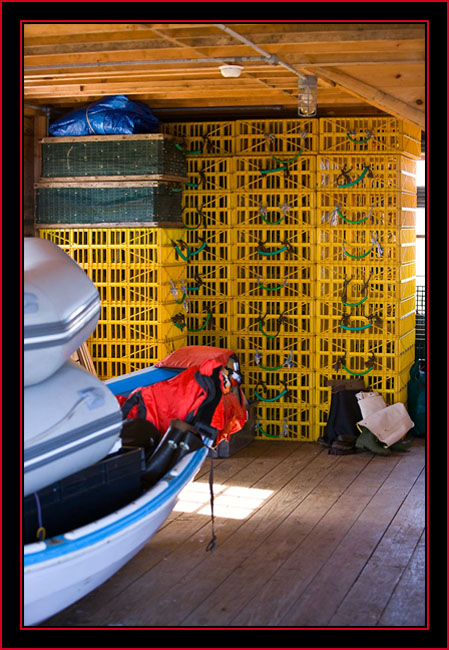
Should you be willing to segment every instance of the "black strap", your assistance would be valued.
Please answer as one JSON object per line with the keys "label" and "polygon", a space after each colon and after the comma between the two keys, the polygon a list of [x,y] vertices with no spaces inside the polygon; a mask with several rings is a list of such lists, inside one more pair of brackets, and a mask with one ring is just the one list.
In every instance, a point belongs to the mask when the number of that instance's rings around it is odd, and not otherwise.
{"label": "black strap", "polygon": [[139,389],[128,398],[121,407],[122,415],[123,419],[127,418],[132,408],[136,405],[138,405],[138,413],[137,417],[142,419],[146,419],[146,407],[141,393],[141,389]]}
{"label": "black strap", "polygon": [[213,552],[215,547],[216,539],[214,520],[215,520],[214,513],[214,504],[213,481],[213,458],[211,455],[210,460],[209,485],[210,493],[211,524],[212,536],[206,548],[206,552]]}

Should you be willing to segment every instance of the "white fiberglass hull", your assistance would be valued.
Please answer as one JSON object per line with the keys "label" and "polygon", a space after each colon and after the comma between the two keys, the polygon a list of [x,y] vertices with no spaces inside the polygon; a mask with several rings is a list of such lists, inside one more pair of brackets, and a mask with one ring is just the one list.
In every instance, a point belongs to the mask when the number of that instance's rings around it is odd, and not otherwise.
{"label": "white fiberglass hull", "polygon": [[182,489],[193,479],[207,455],[207,447],[184,457],[165,477],[139,498],[123,508],[97,521],[48,541],[26,545],[24,553],[24,626],[32,626],[38,624],[81,598],[103,583],[131,559],[148,541],[156,532],[171,512]]}

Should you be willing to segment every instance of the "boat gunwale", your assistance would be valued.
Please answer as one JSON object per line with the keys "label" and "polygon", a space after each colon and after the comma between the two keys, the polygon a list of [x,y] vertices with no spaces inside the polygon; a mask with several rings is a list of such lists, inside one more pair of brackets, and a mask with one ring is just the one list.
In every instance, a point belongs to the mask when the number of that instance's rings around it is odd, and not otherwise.
{"label": "boat gunwale", "polygon": [[[132,524],[136,524],[144,518],[163,506],[165,502],[175,497],[194,475],[201,465],[208,451],[208,447],[204,446],[193,454],[191,458],[187,456],[180,460],[171,470],[146,492],[124,507],[128,507],[132,503],[138,504],[136,509],[118,520],[102,526],[101,522],[112,514],[98,520],[98,529],[87,533],[77,539],[68,539],[63,535],[52,538],[58,542],[50,547],[46,541],[46,548],[27,553],[26,548],[32,544],[24,546],[24,569],[37,565],[41,566],[51,560],[60,560],[64,557],[93,545],[101,542],[105,539],[121,532]],[[151,493],[163,482],[167,483],[167,487],[161,492],[151,497]],[[185,462],[185,458],[189,460],[179,473],[177,469],[178,465]]]}

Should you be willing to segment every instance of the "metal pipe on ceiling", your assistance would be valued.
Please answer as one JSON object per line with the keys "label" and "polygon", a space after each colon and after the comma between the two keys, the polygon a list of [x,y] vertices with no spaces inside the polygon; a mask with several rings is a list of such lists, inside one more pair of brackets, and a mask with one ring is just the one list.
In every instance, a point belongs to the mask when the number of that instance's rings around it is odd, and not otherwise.
{"label": "metal pipe on ceiling", "polygon": [[104,67],[132,65],[159,65],[190,63],[219,63],[230,62],[234,63],[247,62],[266,62],[266,57],[260,57],[242,56],[240,57],[213,57],[193,59],[192,58],[172,59],[151,60],[115,61],[79,63],[43,65],[33,66],[24,66],[24,71],[43,70],[74,68]]}
{"label": "metal pipe on ceiling", "polygon": [[213,24],[218,28],[232,36],[243,43],[251,47],[257,51],[263,56],[267,63],[274,65],[280,65],[287,69],[296,75],[302,80],[305,81],[306,77],[299,72],[295,68],[279,59],[276,54],[271,54],[267,52],[251,41],[223,24]]}

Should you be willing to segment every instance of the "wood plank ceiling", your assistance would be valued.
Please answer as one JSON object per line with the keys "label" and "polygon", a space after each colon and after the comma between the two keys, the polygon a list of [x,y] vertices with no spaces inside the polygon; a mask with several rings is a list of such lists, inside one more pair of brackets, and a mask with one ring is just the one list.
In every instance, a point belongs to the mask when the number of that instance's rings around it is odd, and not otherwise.
{"label": "wood plank ceiling", "polygon": [[[96,100],[105,95],[122,94],[149,105],[156,115],[185,114],[191,119],[208,110],[216,115],[254,109],[297,115],[298,95],[298,75],[315,75],[318,79],[318,115],[375,115],[385,113],[407,120],[425,129],[426,24],[418,22],[381,23],[372,22],[354,23],[183,23],[28,23],[24,25],[24,102],[26,107],[53,107],[64,111]],[[224,63],[236,63],[244,67],[238,79],[223,78],[218,69]]]}

